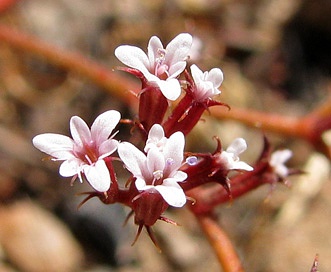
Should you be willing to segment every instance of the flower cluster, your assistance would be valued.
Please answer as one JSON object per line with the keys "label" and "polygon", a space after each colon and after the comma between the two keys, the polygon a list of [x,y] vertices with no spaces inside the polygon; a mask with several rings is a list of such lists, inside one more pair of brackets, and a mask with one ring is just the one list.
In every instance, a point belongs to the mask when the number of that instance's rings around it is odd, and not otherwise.
{"label": "flower cluster", "polygon": [[[190,72],[186,68],[193,40],[191,34],[183,33],[174,38],[165,48],[159,38],[154,35],[149,41],[147,53],[135,46],[125,45],[119,46],[115,51],[116,57],[128,67],[121,69],[136,76],[141,80],[142,86],[139,95],[139,107],[138,118],[131,123],[138,131],[144,146],[143,150],[129,142],[120,140],[120,132],[112,133],[121,120],[121,114],[114,110],[106,111],[97,117],[90,128],[79,116],[73,116],[70,121],[71,138],[63,135],[48,133],[38,135],[33,138],[34,146],[51,156],[54,161],[63,161],[59,170],[60,176],[78,178],[82,183],[85,179],[95,191],[91,192],[87,198],[97,197],[106,204],[121,203],[131,208],[135,223],[139,226],[136,240],[144,226],[155,243],[155,239],[149,228],[158,220],[175,223],[162,215],[170,207],[183,207],[189,198],[189,191],[207,183],[220,183],[231,197],[231,179],[228,175],[230,171],[236,171],[248,180],[267,175],[283,180],[290,174],[284,163],[291,155],[290,151],[277,151],[271,155],[262,156],[254,168],[239,159],[239,155],[247,149],[246,141],[241,138],[235,139],[226,150],[222,148],[221,141],[217,138],[217,147],[214,153],[191,153],[185,150],[185,137],[194,127],[208,108],[214,106],[228,106],[213,98],[221,93],[219,89],[223,81],[223,72],[218,68],[214,68],[209,71],[203,72],[194,64],[190,66]],[[130,175],[126,186],[119,184],[113,165],[117,161],[121,162]],[[178,100],[174,107],[169,107],[170,102]],[[200,199],[195,199],[198,205]]]}

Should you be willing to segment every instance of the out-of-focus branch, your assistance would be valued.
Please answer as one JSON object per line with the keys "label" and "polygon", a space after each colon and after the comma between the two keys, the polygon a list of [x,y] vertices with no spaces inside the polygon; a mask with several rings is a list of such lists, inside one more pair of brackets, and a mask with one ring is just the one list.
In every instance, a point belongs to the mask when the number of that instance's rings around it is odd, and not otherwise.
{"label": "out-of-focus branch", "polygon": [[29,35],[23,33],[18,30],[13,29],[4,25],[0,25],[0,41],[7,44],[11,47],[21,50],[27,53],[36,55],[43,58],[50,63],[58,66],[78,74],[84,77],[123,101],[127,104],[133,107],[137,107],[137,99],[128,91],[134,91],[138,89],[139,85],[130,79],[122,76],[110,69],[78,53],[71,53],[41,41]]}
{"label": "out-of-focus branch", "polygon": [[[134,109],[138,107],[138,101],[130,91],[136,92],[139,88],[138,84],[128,77],[125,77],[102,65],[78,53],[71,53],[48,44],[28,35],[4,25],[0,25],[0,41],[7,44],[12,47],[43,58],[50,63],[64,68],[80,75],[91,81],[128,105]],[[219,119],[234,120],[249,126],[259,128],[265,131],[275,132],[287,136],[300,138],[304,139],[310,143],[320,152],[324,154],[331,160],[331,148],[322,140],[322,134],[327,130],[331,129],[331,95],[322,105],[318,106],[315,110],[303,117],[292,117],[273,114],[247,109],[231,108],[230,111],[222,107],[214,107],[210,108],[211,115]]]}
{"label": "out-of-focus branch", "polygon": [[7,10],[13,6],[19,1],[17,0],[1,0],[0,3],[0,13],[7,11]]}
{"label": "out-of-focus branch", "polygon": [[241,262],[229,238],[226,234],[221,228],[213,217],[205,214],[204,215],[196,215],[198,221],[200,225],[202,230],[203,230],[216,254],[219,261],[222,267],[224,272],[244,272]]}
{"label": "out-of-focus branch", "polygon": [[210,111],[212,116],[219,119],[232,120],[240,122],[248,126],[258,128],[266,131],[270,131],[275,132],[289,136],[296,137],[301,136],[306,133],[304,127],[300,127],[301,125],[299,121],[300,119],[295,117],[291,117],[283,116],[275,114],[271,114],[260,111],[249,109],[245,109],[235,108],[231,107],[231,111],[222,107],[214,107],[210,109]]}
{"label": "out-of-focus branch", "polygon": [[267,113],[250,109],[245,109],[233,108],[229,111],[221,107],[215,107],[210,109],[211,115],[216,118],[221,119],[238,121],[248,126],[258,128],[267,131],[278,133],[286,136],[304,139],[308,142],[313,145],[316,150],[322,153],[331,159],[331,149],[323,140],[322,136],[324,132],[331,129],[331,95],[325,102],[315,108],[315,110],[308,114],[302,117],[293,117]]}

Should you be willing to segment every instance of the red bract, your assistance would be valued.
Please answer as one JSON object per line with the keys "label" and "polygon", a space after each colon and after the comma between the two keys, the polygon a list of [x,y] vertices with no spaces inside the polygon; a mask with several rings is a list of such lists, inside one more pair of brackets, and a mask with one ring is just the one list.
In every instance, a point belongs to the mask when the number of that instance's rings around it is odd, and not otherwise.
{"label": "red bract", "polygon": [[[196,93],[201,91],[197,88],[199,88],[193,80],[189,73],[185,70],[186,85],[185,90],[186,94],[179,102],[165,122],[163,124],[166,135],[170,135],[177,131],[181,131],[186,136],[195,126],[200,119],[205,110],[208,110],[209,107],[216,106],[225,106],[229,108],[227,104],[214,100],[211,97],[215,94],[211,92],[211,96],[204,96],[200,94],[197,99]],[[210,83],[210,88],[213,89],[214,85]],[[202,96],[205,99],[201,99]]]}
{"label": "red bract", "polygon": [[230,183],[228,178],[228,174],[230,170],[248,171],[252,171],[254,169],[244,162],[240,161],[238,155],[243,152],[246,148],[246,142],[242,138],[238,138],[234,140],[232,144],[225,150],[223,150],[221,144],[220,140],[216,137],[217,143],[217,147],[214,153],[198,153],[193,155],[197,156],[201,158],[195,165],[186,165],[181,169],[188,174],[187,182],[182,185],[185,191],[189,190],[203,184],[214,182],[221,184],[227,191],[229,195],[231,195],[230,188]]}
{"label": "red bract", "polygon": [[168,102],[158,87],[149,86],[142,90],[139,99],[139,122],[142,126],[147,133],[153,125],[162,123],[165,114],[168,109]]}

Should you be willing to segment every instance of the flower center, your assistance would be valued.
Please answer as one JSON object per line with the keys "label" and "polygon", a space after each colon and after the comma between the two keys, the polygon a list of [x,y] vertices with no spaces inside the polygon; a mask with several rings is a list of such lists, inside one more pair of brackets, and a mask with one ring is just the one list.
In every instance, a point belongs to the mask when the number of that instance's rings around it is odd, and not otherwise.
{"label": "flower center", "polygon": [[155,61],[155,72],[154,70],[155,75],[159,77],[161,79],[165,79],[169,77],[169,73],[168,72],[169,66],[164,63],[165,61],[166,50],[162,48],[159,48],[157,51],[158,56]]}
{"label": "flower center", "polygon": [[99,156],[98,151],[93,141],[88,144],[84,144],[84,146],[83,147],[75,146],[74,151],[75,155],[82,161],[87,164],[91,165],[98,161]]}
{"label": "flower center", "polygon": [[154,186],[159,185],[161,185],[162,184],[163,172],[162,170],[157,170],[153,172],[153,176],[154,178],[152,183]]}
{"label": "flower center", "polygon": [[171,174],[172,170],[172,165],[174,164],[174,160],[171,158],[167,158],[166,161],[165,167],[163,171],[164,175],[168,177]]}

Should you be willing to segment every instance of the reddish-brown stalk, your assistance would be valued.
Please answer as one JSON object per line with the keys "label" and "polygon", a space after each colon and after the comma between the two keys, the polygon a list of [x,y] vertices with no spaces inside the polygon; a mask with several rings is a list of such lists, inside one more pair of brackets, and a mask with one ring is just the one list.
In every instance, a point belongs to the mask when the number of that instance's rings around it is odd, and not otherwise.
{"label": "reddish-brown stalk", "polygon": [[139,90],[139,84],[126,77],[121,76],[119,73],[115,73],[112,69],[106,67],[80,54],[68,52],[41,41],[31,36],[11,28],[4,25],[0,25],[0,41],[4,42],[12,47],[43,58],[50,63],[71,71],[91,81],[125,103],[137,110],[138,100],[131,92]]}
{"label": "reddish-brown stalk", "polygon": [[303,139],[310,143],[316,150],[322,153],[331,159],[331,148],[323,141],[322,136],[323,133],[331,128],[331,95],[326,101],[319,106],[312,112],[302,117],[293,117],[274,114],[248,109],[233,108],[229,111],[221,107],[215,107],[210,109],[211,115],[216,118],[221,119],[238,121],[246,125],[264,130],[281,134],[286,136]]}
{"label": "reddish-brown stalk", "polygon": [[[137,93],[139,89],[138,84],[128,78],[115,73],[110,69],[95,62],[82,55],[75,53],[70,53],[50,45],[17,30],[12,29],[4,25],[0,25],[0,40],[12,47],[16,48],[43,58],[52,64],[62,67],[85,77],[115,96],[134,109],[138,108],[138,100],[129,91]],[[321,137],[323,132],[331,128],[331,95],[323,104],[319,106],[311,113],[303,117],[292,117],[262,112],[250,109],[240,109],[232,107],[230,111],[222,107],[214,107],[209,110],[213,117],[220,119],[235,120],[249,126],[254,127],[292,137],[296,137],[304,139],[311,143],[318,151],[323,153],[331,160],[331,148],[325,144]]]}
{"label": "reddish-brown stalk", "polygon": [[19,1],[17,0],[1,0],[0,3],[0,13],[2,13],[6,11],[16,4]]}
{"label": "reddish-brown stalk", "polygon": [[224,272],[245,272],[241,264],[239,257],[236,252],[230,239],[221,228],[214,218],[211,215],[202,214],[198,215],[195,215],[201,227],[208,239],[210,244],[212,247],[222,267]]}

